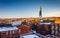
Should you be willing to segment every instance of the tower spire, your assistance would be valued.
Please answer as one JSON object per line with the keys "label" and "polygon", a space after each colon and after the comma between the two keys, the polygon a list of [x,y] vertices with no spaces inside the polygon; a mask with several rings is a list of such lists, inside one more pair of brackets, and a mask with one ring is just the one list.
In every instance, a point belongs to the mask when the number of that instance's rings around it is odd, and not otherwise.
{"label": "tower spire", "polygon": [[42,19],[42,7],[40,5],[40,10],[39,15],[40,23]]}

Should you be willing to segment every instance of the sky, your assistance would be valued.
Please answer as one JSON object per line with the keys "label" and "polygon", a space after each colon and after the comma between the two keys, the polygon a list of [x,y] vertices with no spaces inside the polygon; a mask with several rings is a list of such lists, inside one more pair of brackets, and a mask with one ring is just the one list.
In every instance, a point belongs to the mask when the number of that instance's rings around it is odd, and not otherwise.
{"label": "sky", "polygon": [[0,0],[0,18],[20,18],[24,17],[22,18],[33,17],[39,17],[39,14],[40,6],[42,6],[42,11],[43,17],[60,17],[60,0]]}

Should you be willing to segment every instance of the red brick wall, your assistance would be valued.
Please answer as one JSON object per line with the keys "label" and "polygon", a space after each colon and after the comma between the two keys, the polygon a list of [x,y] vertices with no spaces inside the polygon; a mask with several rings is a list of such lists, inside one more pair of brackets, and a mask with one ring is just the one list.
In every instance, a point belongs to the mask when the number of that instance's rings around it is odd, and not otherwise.
{"label": "red brick wall", "polygon": [[21,26],[20,28],[21,30],[21,34],[24,34],[29,32],[30,31],[30,27],[28,26]]}

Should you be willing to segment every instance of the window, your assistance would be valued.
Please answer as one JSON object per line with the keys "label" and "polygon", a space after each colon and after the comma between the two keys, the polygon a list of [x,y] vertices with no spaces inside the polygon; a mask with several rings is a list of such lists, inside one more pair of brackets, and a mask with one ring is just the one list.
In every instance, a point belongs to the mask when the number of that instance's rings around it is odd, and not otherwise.
{"label": "window", "polygon": [[11,35],[11,30],[10,33]]}
{"label": "window", "polygon": [[7,30],[6,35],[8,35],[8,31]]}
{"label": "window", "polygon": [[14,35],[14,38],[18,38],[18,35]]}

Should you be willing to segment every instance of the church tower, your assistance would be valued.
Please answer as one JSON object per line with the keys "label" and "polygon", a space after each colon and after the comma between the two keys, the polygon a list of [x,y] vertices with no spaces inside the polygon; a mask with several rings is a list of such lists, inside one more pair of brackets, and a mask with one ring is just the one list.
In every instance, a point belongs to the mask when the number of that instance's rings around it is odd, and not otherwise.
{"label": "church tower", "polygon": [[42,22],[42,7],[40,6],[39,17],[40,22]]}

